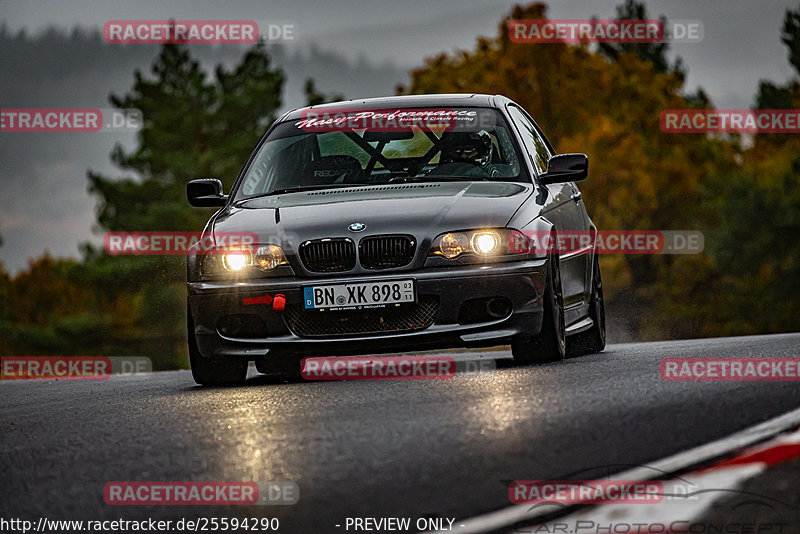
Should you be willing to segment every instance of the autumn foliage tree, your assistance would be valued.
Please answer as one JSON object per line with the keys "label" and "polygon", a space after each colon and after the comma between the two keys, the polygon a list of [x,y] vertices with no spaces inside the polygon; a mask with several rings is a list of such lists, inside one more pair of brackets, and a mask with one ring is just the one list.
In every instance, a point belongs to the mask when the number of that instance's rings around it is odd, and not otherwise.
{"label": "autumn foliage tree", "polygon": [[[723,334],[734,331],[749,332],[768,325],[749,317],[746,307],[740,305],[734,314],[721,313],[732,301],[726,290],[738,285],[719,285],[721,277],[732,276],[743,285],[756,275],[727,275],[721,256],[738,248],[730,240],[728,203],[753,186],[756,175],[742,165],[751,157],[742,147],[737,136],[662,133],[658,118],[662,110],[711,106],[702,91],[690,95],[684,88],[684,73],[679,61],[671,64],[666,57],[667,44],[645,46],[541,44],[513,43],[508,36],[508,22],[515,19],[546,19],[548,9],[541,2],[517,8],[499,24],[496,37],[478,39],[473,50],[439,54],[411,73],[410,85],[399,88],[403,93],[476,92],[504,94],[522,105],[537,119],[559,152],[585,152],[590,158],[590,179],[581,185],[588,210],[601,230],[701,230],[706,236],[706,251],[699,255],[608,256],[601,259],[613,328],[623,327],[639,339]],[[783,189],[792,182],[791,156],[784,154],[761,164],[773,166],[769,176],[785,176]],[[620,18],[648,18],[643,4],[629,0],[617,11]],[[787,191],[772,190],[759,193],[762,197],[749,205],[751,212],[769,208],[768,204]],[[790,328],[786,316],[768,322],[770,330]],[[754,260],[750,267],[766,269],[769,262]],[[795,35],[795,19],[783,31]],[[742,181],[738,190],[729,183],[733,178]],[[773,236],[766,234],[760,238],[769,243]],[[750,226],[756,235],[764,229]],[[773,305],[782,297],[772,294]]]}

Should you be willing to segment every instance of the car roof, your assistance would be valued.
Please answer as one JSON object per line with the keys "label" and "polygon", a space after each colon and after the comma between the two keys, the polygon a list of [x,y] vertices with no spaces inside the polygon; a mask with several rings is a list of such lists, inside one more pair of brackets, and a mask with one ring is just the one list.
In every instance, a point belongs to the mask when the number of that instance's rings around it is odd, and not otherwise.
{"label": "car roof", "polygon": [[477,94],[435,94],[394,96],[341,101],[306,107],[293,110],[285,114],[281,119],[288,120],[302,118],[303,113],[313,109],[322,112],[335,112],[341,110],[353,110],[384,109],[388,107],[406,108],[423,107],[496,107],[498,99],[508,100],[499,95]]}

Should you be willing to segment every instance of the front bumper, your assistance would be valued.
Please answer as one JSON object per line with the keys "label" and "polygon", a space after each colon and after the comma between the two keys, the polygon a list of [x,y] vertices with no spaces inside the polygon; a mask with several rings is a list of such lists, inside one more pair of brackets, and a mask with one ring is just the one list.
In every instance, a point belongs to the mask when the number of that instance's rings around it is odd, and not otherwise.
{"label": "front bumper", "polygon": [[[306,278],[266,278],[241,281],[205,281],[188,283],[188,298],[198,350],[204,356],[256,359],[266,357],[270,350],[306,354],[350,354],[455,347],[489,346],[507,343],[514,337],[533,337],[541,328],[547,264],[545,259],[440,268],[429,268],[413,271],[353,276],[337,276]],[[245,305],[242,299],[285,294],[287,306],[302,306],[303,286],[390,280],[415,279],[418,300],[428,296],[439,301],[431,325],[416,330],[312,337],[298,335],[290,328],[284,312],[275,311],[269,304]],[[464,307],[496,297],[508,303],[508,313],[498,317],[473,316],[465,325]],[[229,316],[244,317],[264,326],[264,332],[240,334],[220,326]],[[322,312],[302,311],[302,313],[344,313],[335,311]]]}

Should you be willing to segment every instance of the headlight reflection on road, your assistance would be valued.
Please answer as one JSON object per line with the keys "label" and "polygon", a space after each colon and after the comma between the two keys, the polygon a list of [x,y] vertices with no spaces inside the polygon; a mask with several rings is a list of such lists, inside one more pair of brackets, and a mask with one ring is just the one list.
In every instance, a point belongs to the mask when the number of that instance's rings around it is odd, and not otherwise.
{"label": "headlight reflection on road", "polygon": [[196,421],[202,430],[196,438],[196,446],[189,456],[210,479],[219,480],[254,481],[296,481],[298,477],[298,468],[304,454],[293,446],[297,439],[293,425],[293,411],[287,407],[286,392],[278,388],[274,390],[251,386],[242,388],[199,392],[205,396],[201,406],[207,407],[206,416]]}
{"label": "headlight reflection on road", "polygon": [[[505,437],[512,438],[521,423],[529,422],[539,409],[537,405],[542,401],[536,396],[531,394],[530,382],[526,382],[525,389],[520,387],[520,380],[516,370],[469,374],[481,380],[470,379],[470,399],[465,399],[465,411],[460,413],[465,426],[478,427],[482,435],[504,433]],[[533,391],[536,391],[536,378],[526,377],[527,380],[533,380]]]}

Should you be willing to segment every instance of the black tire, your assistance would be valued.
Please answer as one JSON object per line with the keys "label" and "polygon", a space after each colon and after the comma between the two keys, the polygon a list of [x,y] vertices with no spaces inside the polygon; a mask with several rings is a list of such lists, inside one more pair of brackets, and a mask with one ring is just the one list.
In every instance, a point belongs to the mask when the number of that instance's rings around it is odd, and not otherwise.
{"label": "black tire", "polygon": [[513,341],[511,345],[514,363],[520,365],[560,361],[565,358],[565,330],[563,306],[563,296],[558,258],[554,253],[548,256],[548,280],[544,295],[544,311],[541,330],[537,336],[531,339],[521,339]]}
{"label": "black tire", "polygon": [[201,355],[197,347],[194,330],[194,325],[190,310],[187,309],[188,344],[191,370],[195,382],[201,385],[212,386],[241,385],[245,382],[248,364],[248,360],[217,360]]}
{"label": "black tire", "polygon": [[592,328],[569,337],[567,343],[567,355],[571,357],[601,352],[605,348],[606,342],[606,326],[602,282],[598,258],[595,253],[593,265],[592,290],[589,315],[593,322]]}

